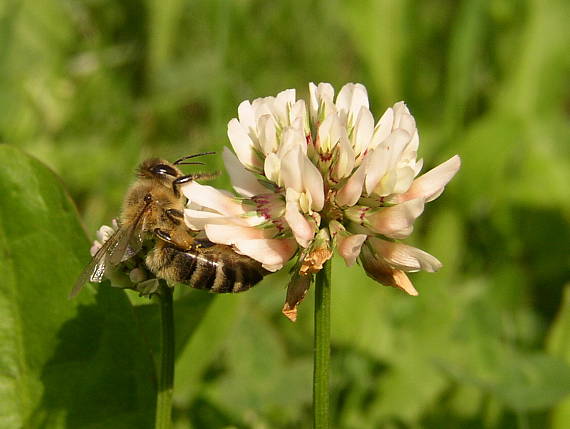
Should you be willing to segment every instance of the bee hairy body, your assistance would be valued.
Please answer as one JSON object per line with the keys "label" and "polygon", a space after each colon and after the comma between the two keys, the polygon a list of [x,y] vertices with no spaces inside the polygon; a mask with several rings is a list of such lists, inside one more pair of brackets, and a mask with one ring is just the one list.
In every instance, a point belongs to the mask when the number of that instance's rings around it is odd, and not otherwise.
{"label": "bee hairy body", "polygon": [[260,263],[246,256],[237,254],[231,247],[220,244],[215,244],[205,241],[197,241],[190,249],[182,250],[165,243],[158,243],[147,256],[146,265],[157,277],[166,279],[172,282],[186,284],[198,289],[203,289],[215,293],[235,293],[247,290],[259,282],[269,272],[262,268]]}
{"label": "bee hairy body", "polygon": [[186,226],[184,219],[185,197],[180,193],[179,186],[192,180],[213,178],[211,174],[199,174],[184,176],[176,165],[193,163],[181,163],[191,155],[173,163],[159,159],[150,159],[142,163],[137,170],[138,180],[129,188],[124,199],[119,228],[100,248],[78,278],[71,292],[70,297],[77,295],[86,281],[101,282],[106,270],[115,266],[137,254],[142,248],[142,243],[146,240],[152,240],[152,246],[145,257],[146,267],[158,278],[163,279],[170,283],[182,283],[198,289],[203,289],[216,293],[233,293],[247,290],[262,280],[265,275],[269,273],[260,263],[247,256],[236,253],[230,246],[211,242]]}

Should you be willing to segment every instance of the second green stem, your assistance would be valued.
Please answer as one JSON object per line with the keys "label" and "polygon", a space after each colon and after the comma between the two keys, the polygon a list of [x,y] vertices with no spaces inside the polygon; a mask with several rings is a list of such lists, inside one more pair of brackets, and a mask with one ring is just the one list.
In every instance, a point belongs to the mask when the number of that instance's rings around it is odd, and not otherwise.
{"label": "second green stem", "polygon": [[161,347],[160,372],[158,382],[158,389],[156,406],[155,429],[170,429],[172,426],[172,404],[174,373],[174,326],[172,289],[167,285],[165,281],[160,280],[159,297],[160,301],[161,321]]}
{"label": "second green stem", "polygon": [[330,354],[330,296],[331,274],[331,259],[324,264],[323,269],[317,273],[316,279],[315,298],[314,329],[314,361],[313,384],[313,415],[314,429],[328,429],[330,425],[329,410],[329,376]]}

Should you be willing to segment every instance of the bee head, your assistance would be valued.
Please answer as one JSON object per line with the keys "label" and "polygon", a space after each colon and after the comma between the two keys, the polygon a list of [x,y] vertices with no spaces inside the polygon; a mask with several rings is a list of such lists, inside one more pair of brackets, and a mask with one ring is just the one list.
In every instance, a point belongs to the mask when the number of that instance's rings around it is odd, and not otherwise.
{"label": "bee head", "polygon": [[170,182],[176,178],[182,175],[181,171],[169,162],[161,159],[154,158],[145,161],[140,165],[137,171],[137,175],[141,178],[165,180]]}

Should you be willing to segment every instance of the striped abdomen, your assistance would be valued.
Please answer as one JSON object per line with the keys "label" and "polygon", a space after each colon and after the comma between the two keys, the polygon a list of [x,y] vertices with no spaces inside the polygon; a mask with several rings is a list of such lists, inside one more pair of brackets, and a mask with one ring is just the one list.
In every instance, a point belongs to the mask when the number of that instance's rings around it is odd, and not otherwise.
{"label": "striped abdomen", "polygon": [[147,255],[147,265],[156,276],[174,282],[186,284],[194,288],[208,290],[214,293],[233,293],[247,290],[262,280],[268,272],[262,267],[260,263],[248,257],[235,253],[228,245],[214,244],[206,248],[198,248],[184,251],[168,245],[158,246]]}

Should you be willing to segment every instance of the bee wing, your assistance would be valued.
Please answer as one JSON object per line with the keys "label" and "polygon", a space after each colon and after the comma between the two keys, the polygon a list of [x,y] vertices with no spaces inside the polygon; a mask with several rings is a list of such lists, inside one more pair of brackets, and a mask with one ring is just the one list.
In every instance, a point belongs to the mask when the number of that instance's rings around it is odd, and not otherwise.
{"label": "bee wing", "polygon": [[85,268],[80,275],[70,293],[69,298],[73,298],[79,293],[86,282],[101,282],[105,273],[107,266],[115,266],[137,253],[140,249],[142,242],[139,225],[151,204],[152,200],[149,200],[137,215],[136,219],[127,227],[121,226],[102,246],[93,257],[89,264]]}
{"label": "bee wing", "polygon": [[124,233],[119,238],[116,245],[109,255],[109,263],[112,265],[117,265],[123,261],[130,258],[140,250],[142,243],[140,224],[144,216],[147,212],[152,201],[147,201],[144,207],[140,211],[134,221],[126,228]]}
{"label": "bee wing", "polygon": [[109,255],[114,253],[118,243],[125,234],[124,229],[119,228],[101,247],[96,253],[86,267],[85,267],[76,281],[69,295],[69,299],[74,298],[81,290],[87,281],[94,282],[101,282],[105,272],[106,266],[109,261],[107,260]]}
{"label": "bee wing", "polygon": [[109,264],[114,266],[119,264],[123,261],[135,255],[140,249],[142,242],[141,236],[137,231],[136,225],[134,223],[130,225],[118,239],[115,247],[109,252],[108,259]]}

